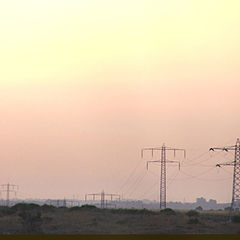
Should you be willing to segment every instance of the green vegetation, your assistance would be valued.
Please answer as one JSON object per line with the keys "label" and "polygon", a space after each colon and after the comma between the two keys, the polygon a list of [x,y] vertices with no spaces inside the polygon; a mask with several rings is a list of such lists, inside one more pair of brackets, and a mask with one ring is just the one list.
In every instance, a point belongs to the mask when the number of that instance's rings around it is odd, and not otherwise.
{"label": "green vegetation", "polygon": [[176,212],[170,208],[167,208],[160,211],[160,212],[167,215],[176,215]]}
{"label": "green vegetation", "polygon": [[41,226],[43,220],[42,220],[41,216],[41,212],[36,210],[37,209],[31,210],[27,209],[29,210],[21,210],[19,214],[17,215],[21,218],[22,222],[21,220],[23,227],[23,233],[30,234],[35,233],[33,234],[37,234],[42,233]]}
{"label": "green vegetation", "polygon": [[85,204],[87,205],[82,205],[81,207],[77,206],[69,208],[69,211],[94,211],[98,209],[96,206],[92,205]]}
{"label": "green vegetation", "polygon": [[191,218],[186,222],[189,224],[198,224],[199,222],[198,218]]}
{"label": "green vegetation", "polygon": [[31,203],[32,204],[21,203],[19,203],[10,208],[12,209],[12,210],[16,212],[16,211],[33,210],[40,209],[41,207],[39,205]]}
{"label": "green vegetation", "polygon": [[16,212],[12,209],[8,207],[4,206],[0,206],[0,217],[5,216],[11,215],[15,213]]}
{"label": "green vegetation", "polygon": [[240,233],[239,227],[240,217],[239,213],[234,211],[231,224],[229,221],[229,211],[224,211],[204,210],[200,211],[190,210],[190,211],[167,209],[161,210],[135,209],[101,209],[91,205],[84,205],[80,207],[64,208],[61,207],[57,208],[53,206],[45,205],[41,206],[34,204],[30,204],[20,203],[10,208],[6,207],[0,207],[0,234],[183,234],[200,233],[205,234],[210,233],[227,234]]}
{"label": "green vegetation", "polygon": [[189,211],[185,214],[189,217],[194,217],[199,215],[199,213],[198,212],[194,210],[191,210]]}
{"label": "green vegetation", "polygon": [[232,222],[236,223],[240,223],[240,215],[236,215],[232,217]]}
{"label": "green vegetation", "polygon": [[111,209],[111,213],[120,214],[124,214],[137,215],[141,214],[139,215],[152,215],[156,214],[155,212],[145,209]]}

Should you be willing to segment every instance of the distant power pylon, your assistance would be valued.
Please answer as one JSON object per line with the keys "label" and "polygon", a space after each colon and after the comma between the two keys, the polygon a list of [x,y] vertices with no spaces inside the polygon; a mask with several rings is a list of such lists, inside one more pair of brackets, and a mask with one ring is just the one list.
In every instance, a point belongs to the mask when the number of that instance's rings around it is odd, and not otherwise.
{"label": "distant power pylon", "polygon": [[11,184],[7,183],[9,184],[2,184],[0,185],[2,189],[1,188],[1,192],[6,192],[6,206],[9,206],[10,200],[10,192],[11,192],[15,193],[15,197],[16,197],[17,189],[18,191],[19,187],[20,186]]}
{"label": "distant power pylon", "polygon": [[98,197],[100,197],[101,207],[101,208],[105,208],[108,206],[106,205],[111,205],[111,203],[107,203],[107,198],[105,197],[110,197],[110,201],[116,200],[120,201],[120,195],[116,194],[106,194],[103,190],[101,193],[87,194],[85,196],[85,201],[87,201],[87,197],[90,196],[92,196],[92,199],[93,201],[99,199]]}
{"label": "distant power pylon", "polygon": [[228,152],[229,151],[233,151],[235,152],[234,157],[234,161],[232,162],[220,163],[216,165],[217,167],[226,166],[234,166],[233,175],[232,201],[231,204],[229,216],[231,222],[231,218],[232,212],[235,208],[240,207],[240,142],[238,137],[236,143],[234,146],[218,147],[214,147],[209,149],[210,151],[221,150]]}
{"label": "distant power pylon", "polygon": [[184,153],[184,157],[186,157],[186,150],[184,149],[182,149],[167,147],[163,144],[163,146],[162,147],[150,148],[143,148],[141,151],[141,157],[143,158],[144,151],[151,151],[153,158],[154,152],[155,151],[159,151],[161,154],[161,158],[160,160],[152,161],[147,161],[147,170],[148,168],[148,164],[152,162],[158,162],[161,164],[160,181],[160,209],[162,209],[166,208],[166,163],[178,163],[179,165],[179,170],[180,168],[180,163],[177,161],[170,161],[166,159],[166,152],[169,151],[173,151],[175,158],[176,151],[183,151]]}

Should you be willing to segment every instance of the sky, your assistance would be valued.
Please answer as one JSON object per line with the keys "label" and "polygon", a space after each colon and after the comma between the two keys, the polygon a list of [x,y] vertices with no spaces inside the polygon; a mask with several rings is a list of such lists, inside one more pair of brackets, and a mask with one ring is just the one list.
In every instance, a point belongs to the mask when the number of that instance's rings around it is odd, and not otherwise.
{"label": "sky", "polygon": [[[142,160],[140,153],[142,147],[160,147],[164,144],[169,147],[186,148],[187,158],[178,153],[175,160],[180,161],[180,172],[176,164],[167,164],[167,201],[194,201],[198,197],[212,198],[220,202],[230,202],[232,191],[232,167],[216,168],[215,163],[233,161],[233,153],[209,153],[208,148],[216,146],[234,145],[240,134],[239,124],[240,116],[239,98],[240,80],[240,14],[240,2],[236,0],[205,0],[201,1],[181,0],[115,0],[50,0],[14,0],[0,2],[0,141],[1,149],[0,153],[1,165],[0,184],[9,183],[19,185],[18,198],[74,198],[83,199],[86,193],[97,193],[101,192],[121,194],[124,198],[159,200],[159,165],[153,164],[146,171],[146,162],[153,159],[147,154]],[[167,160],[174,160],[172,153],[167,153]],[[159,156],[155,155],[153,160],[159,160]]]}

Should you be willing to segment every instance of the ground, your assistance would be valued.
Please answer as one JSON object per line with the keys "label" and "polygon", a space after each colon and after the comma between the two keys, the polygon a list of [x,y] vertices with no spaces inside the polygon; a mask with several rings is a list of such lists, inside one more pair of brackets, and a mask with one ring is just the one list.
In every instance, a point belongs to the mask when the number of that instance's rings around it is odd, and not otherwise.
{"label": "ground", "polygon": [[19,204],[12,208],[0,207],[0,234],[78,234],[193,234],[198,233],[205,234],[209,233],[226,234],[233,234],[240,233],[240,213],[233,213],[237,216],[229,223],[228,211],[180,211],[168,209],[164,211],[154,211],[143,209],[100,209],[92,206],[88,206],[69,208],[57,208],[50,206],[40,206],[33,204]]}

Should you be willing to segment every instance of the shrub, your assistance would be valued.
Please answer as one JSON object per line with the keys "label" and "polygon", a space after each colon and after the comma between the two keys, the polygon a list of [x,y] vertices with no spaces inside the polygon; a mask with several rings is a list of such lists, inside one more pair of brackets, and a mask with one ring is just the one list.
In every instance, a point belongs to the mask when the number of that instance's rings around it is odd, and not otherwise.
{"label": "shrub", "polygon": [[47,211],[51,212],[55,210],[57,208],[55,206],[51,205],[49,205],[45,204],[41,206],[41,210],[43,211]]}
{"label": "shrub", "polygon": [[170,208],[167,208],[162,210],[159,212],[167,215],[176,215],[176,212]]}
{"label": "shrub", "polygon": [[204,209],[200,206],[196,207],[196,210],[202,211]]}
{"label": "shrub", "polygon": [[151,215],[155,215],[156,213],[152,211],[145,209],[111,209],[112,214],[113,213],[120,214],[135,214],[133,215],[138,214]]}
{"label": "shrub", "polygon": [[58,209],[67,209],[67,207],[65,206],[62,206],[58,207]]}
{"label": "shrub", "polygon": [[189,217],[192,217],[197,216],[200,214],[198,212],[194,210],[191,210],[189,211],[185,214]]}
{"label": "shrub", "polygon": [[0,209],[0,216],[5,216],[14,214],[16,212],[14,210],[10,208],[5,206],[1,206]]}
{"label": "shrub", "polygon": [[240,215],[234,215],[232,218],[232,222],[236,223],[240,223]]}
{"label": "shrub", "polygon": [[41,212],[36,210],[22,210],[18,215],[22,220],[23,228],[23,232],[26,233],[40,233],[42,232],[41,228],[42,220],[41,216]]}
{"label": "shrub", "polygon": [[13,209],[11,210],[18,211],[29,210],[40,209],[40,206],[37,204],[30,203],[30,204],[23,203],[19,203],[10,208]]}
{"label": "shrub", "polygon": [[189,224],[198,224],[199,222],[198,218],[191,218],[186,222]]}
{"label": "shrub", "polygon": [[[82,209],[96,209],[98,208],[94,205],[90,205],[86,204],[87,205],[82,205],[82,206],[78,208]],[[77,208],[79,207],[72,207],[76,209]]]}
{"label": "shrub", "polygon": [[68,210],[71,211],[78,211],[84,209],[89,209],[85,207],[81,207],[75,206],[76,207],[72,207]]}

